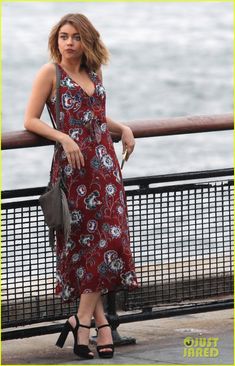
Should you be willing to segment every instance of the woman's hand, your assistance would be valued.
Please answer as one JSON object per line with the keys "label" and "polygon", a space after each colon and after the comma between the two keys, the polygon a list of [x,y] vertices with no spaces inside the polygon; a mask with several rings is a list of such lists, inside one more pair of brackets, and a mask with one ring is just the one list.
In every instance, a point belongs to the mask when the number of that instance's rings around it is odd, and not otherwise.
{"label": "woman's hand", "polygon": [[135,141],[131,128],[127,126],[120,123],[114,121],[108,117],[106,117],[107,122],[109,130],[109,131],[119,135],[119,137],[121,133],[121,138],[123,146],[123,153],[127,150],[126,160],[128,160],[129,156],[130,156],[134,149],[135,143]]}
{"label": "woman's hand", "polygon": [[81,169],[79,168],[84,167],[85,163],[83,155],[79,147],[71,137],[65,134],[64,133],[60,140],[60,142],[62,145],[67,157],[68,161],[72,168],[76,168]]}
{"label": "woman's hand", "polygon": [[125,160],[127,161],[129,157],[133,151],[135,146],[135,141],[131,128],[127,126],[123,126],[121,138],[123,146],[123,154],[127,149],[127,155]]}

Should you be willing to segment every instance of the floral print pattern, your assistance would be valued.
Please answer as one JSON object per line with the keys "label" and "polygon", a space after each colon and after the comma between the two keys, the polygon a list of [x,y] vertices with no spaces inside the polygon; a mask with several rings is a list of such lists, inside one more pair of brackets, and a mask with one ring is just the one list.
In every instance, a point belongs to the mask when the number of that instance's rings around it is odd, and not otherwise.
{"label": "floral print pattern", "polygon": [[[73,169],[69,164],[61,145],[57,144],[55,148],[55,157],[52,174],[52,183],[56,181],[62,170],[71,217],[71,233],[69,239],[66,243],[62,232],[58,231],[56,235],[56,252],[57,260],[56,293],[65,302],[75,301],[81,294],[100,291],[102,293],[125,288],[134,289],[138,287],[130,246],[127,212],[125,195],[120,168],[115,153],[111,137],[107,125],[105,114],[105,90],[96,72],[89,72],[89,76],[94,85],[94,93],[90,96],[75,82],[68,75],[59,64],[61,73],[60,92],[60,130],[68,135],[78,144],[84,157],[85,166],[79,169]],[[56,98],[54,97],[48,102],[48,106],[55,120],[55,108]]]}

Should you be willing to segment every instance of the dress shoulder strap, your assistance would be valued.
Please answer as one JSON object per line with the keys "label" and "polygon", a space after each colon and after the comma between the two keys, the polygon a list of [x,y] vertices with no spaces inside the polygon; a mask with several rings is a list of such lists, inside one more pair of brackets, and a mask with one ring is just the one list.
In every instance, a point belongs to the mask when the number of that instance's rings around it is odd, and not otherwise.
{"label": "dress shoulder strap", "polygon": [[56,129],[58,129],[60,122],[60,87],[61,73],[59,67],[57,63],[54,63],[56,71],[56,121],[54,121],[53,117],[49,108],[47,104],[47,108],[53,127]]}

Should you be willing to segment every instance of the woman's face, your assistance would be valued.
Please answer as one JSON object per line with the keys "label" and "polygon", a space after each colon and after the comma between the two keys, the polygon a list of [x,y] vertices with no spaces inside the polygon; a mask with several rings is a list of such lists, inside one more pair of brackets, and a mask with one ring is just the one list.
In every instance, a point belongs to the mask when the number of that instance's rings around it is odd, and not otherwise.
{"label": "woman's face", "polygon": [[81,58],[81,57],[83,53],[81,41],[79,32],[78,31],[75,27],[70,24],[64,24],[60,29],[58,35],[58,47],[62,57],[62,61],[64,59],[72,59]]}

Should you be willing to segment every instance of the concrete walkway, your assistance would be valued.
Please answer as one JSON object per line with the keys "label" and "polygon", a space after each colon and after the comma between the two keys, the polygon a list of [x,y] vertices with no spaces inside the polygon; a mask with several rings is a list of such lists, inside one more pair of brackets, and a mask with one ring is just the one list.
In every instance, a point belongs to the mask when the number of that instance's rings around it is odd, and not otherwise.
{"label": "concrete walkway", "polygon": [[[46,365],[52,364],[57,365],[92,364],[131,364],[135,365],[140,364],[145,365],[156,364],[163,365],[167,364],[176,365],[184,364],[205,365],[214,365],[218,364],[227,365],[233,365],[233,309],[228,309],[189,315],[138,322],[129,323],[120,325],[118,333],[122,336],[128,336],[135,337],[137,341],[136,345],[116,347],[114,359],[105,360],[99,359],[95,352],[95,359],[88,361],[80,360],[72,353],[72,335],[70,334],[62,350],[54,346],[58,334],[34,337],[26,339],[21,339],[2,342],[2,365],[16,364],[24,365],[28,364],[35,365],[41,364]],[[217,346],[213,355],[218,354],[217,357],[208,357],[211,347],[208,352],[209,344],[204,345],[204,353],[199,357],[184,357],[184,353],[189,348],[183,344],[186,337],[190,337],[189,342],[197,342],[204,337],[208,343],[211,337],[216,338]]]}

